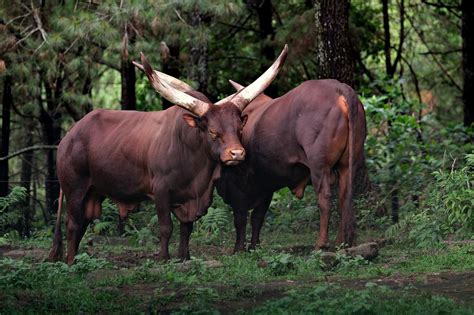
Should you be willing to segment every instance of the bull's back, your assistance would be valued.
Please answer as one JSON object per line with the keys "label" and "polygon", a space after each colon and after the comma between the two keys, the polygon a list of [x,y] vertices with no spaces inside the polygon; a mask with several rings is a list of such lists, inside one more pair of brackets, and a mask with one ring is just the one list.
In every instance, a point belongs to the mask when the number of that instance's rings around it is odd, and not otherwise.
{"label": "bull's back", "polygon": [[59,146],[57,159],[58,167],[58,175],[62,186],[77,185],[87,185],[94,188],[98,193],[108,195],[119,199],[141,199],[141,195],[146,194],[147,186],[149,186],[148,173],[147,153],[155,135],[160,132],[161,124],[152,113],[146,113],[131,111],[120,111],[96,110],[88,114],[73,127],[62,140]]}
{"label": "bull's back", "polygon": [[343,98],[345,85],[335,80],[313,80],[305,82],[281,97],[265,105],[265,110],[252,127],[252,131],[249,134],[249,143],[251,153],[255,158],[260,168],[269,169],[268,173],[276,174],[283,173],[289,166],[300,163],[308,166],[309,155],[314,154],[320,155],[330,153],[328,160],[334,161],[345,147],[348,130],[348,111]]}

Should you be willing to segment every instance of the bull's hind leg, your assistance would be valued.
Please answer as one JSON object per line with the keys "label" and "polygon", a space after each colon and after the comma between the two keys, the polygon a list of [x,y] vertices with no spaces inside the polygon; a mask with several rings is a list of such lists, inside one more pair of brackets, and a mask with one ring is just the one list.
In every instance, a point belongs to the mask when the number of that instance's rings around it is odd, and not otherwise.
{"label": "bull's hind leg", "polygon": [[67,214],[66,225],[67,235],[66,233],[67,241],[67,252],[66,261],[70,266],[74,261],[74,257],[76,256],[79,246],[81,240],[90,221],[85,217],[85,205],[86,189],[76,189],[70,193],[66,192],[67,207],[68,209]]}
{"label": "bull's hind leg", "polygon": [[330,199],[331,195],[330,184],[330,169],[316,167],[311,169],[311,179],[313,187],[315,191],[318,196],[318,203],[320,210],[320,226],[318,243],[315,248],[327,250],[329,247],[329,240],[328,233],[330,217]]}
{"label": "bull's hind leg", "polygon": [[340,244],[344,243],[352,247],[355,243],[355,232],[356,224],[355,215],[352,202],[352,191],[349,186],[351,181],[350,180],[350,175],[351,177],[349,167],[343,164],[339,166],[339,185],[338,189],[339,199],[339,207],[340,219],[338,232],[336,240],[336,244]]}
{"label": "bull's hind leg", "polygon": [[272,198],[273,194],[268,195],[252,212],[251,218],[252,234],[251,242],[248,249],[253,251],[259,243],[260,245],[260,238],[259,238],[264,219],[270,205]]}
{"label": "bull's hind leg", "polygon": [[67,230],[68,249],[67,254],[67,263],[70,264],[74,263],[74,258],[77,254],[80,242],[84,235],[90,222],[94,219],[98,219],[101,214],[101,203],[103,199],[102,197],[91,194],[83,194],[81,190],[77,190],[71,195],[70,202],[68,202],[68,218],[66,222]]}

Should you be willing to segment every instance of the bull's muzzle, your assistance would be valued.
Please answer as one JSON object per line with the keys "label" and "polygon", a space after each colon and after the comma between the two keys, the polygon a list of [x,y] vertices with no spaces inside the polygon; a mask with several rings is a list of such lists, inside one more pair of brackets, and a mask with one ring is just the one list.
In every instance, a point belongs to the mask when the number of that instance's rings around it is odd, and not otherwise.
{"label": "bull's muzzle", "polygon": [[225,165],[230,165],[228,166],[235,165],[236,165],[245,160],[245,150],[242,148],[232,148],[227,151],[227,158],[223,161]]}

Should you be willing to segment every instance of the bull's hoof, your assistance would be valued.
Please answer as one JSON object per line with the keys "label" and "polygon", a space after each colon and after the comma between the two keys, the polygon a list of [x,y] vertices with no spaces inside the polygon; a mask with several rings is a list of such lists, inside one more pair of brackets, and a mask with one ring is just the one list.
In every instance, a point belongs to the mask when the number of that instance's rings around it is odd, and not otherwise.
{"label": "bull's hoof", "polygon": [[243,244],[241,245],[236,245],[234,248],[234,249],[233,253],[236,254],[241,252],[245,252],[246,250],[245,245]]}

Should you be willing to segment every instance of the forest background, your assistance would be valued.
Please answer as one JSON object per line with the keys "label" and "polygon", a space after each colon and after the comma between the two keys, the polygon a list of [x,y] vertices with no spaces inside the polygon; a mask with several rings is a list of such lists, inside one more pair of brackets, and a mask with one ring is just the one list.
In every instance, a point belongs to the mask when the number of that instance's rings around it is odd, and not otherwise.
{"label": "forest background", "polygon": [[[423,314],[473,314],[474,254],[474,1],[464,0],[174,0],[116,1],[102,0],[0,0],[0,93],[1,105],[0,182],[0,313],[225,313],[242,312],[266,314],[306,313]],[[56,169],[56,146],[67,131],[87,113],[96,108],[156,111],[172,106],[155,93],[147,79],[131,64],[144,51],[153,67],[187,82],[214,101],[234,92],[229,79],[248,85],[272,63],[286,42],[289,46],[288,60],[266,93],[273,97],[280,96],[307,80],[334,78],[351,85],[358,93],[366,111],[368,134],[365,145],[367,168],[356,181],[357,242],[376,242],[380,254],[370,262],[359,256],[317,251],[314,247],[319,215],[314,189],[307,188],[303,199],[296,199],[287,188],[275,193],[263,227],[261,245],[254,251],[231,255],[235,239],[232,212],[216,193],[208,213],[197,221],[190,241],[191,261],[159,263],[155,255],[159,238],[156,211],[151,203],[142,203],[126,222],[118,222],[117,207],[105,199],[101,218],[93,221],[85,235],[74,265],[45,262],[51,243],[59,193]],[[336,228],[338,212],[333,210],[330,231],[332,237]],[[171,256],[176,257],[178,232],[171,241]]]}
{"label": "forest background", "polygon": [[[328,78],[335,78],[352,86],[357,90],[365,106],[369,133],[366,143],[367,165],[370,183],[359,187],[363,194],[358,203],[360,224],[377,224],[378,218],[390,215],[393,224],[387,232],[413,239],[418,244],[432,244],[448,237],[472,237],[474,225],[473,167],[474,77],[474,10],[468,0],[412,0],[292,1],[258,0],[234,1],[54,1],[2,1],[0,9],[1,140],[0,167],[0,242],[27,237],[50,237],[59,195],[54,148],[73,123],[95,108],[150,111],[166,109],[171,105],[160,98],[144,77],[131,63],[144,51],[154,66],[166,73],[184,80],[214,100],[233,92],[229,79],[245,84],[252,82],[275,58],[286,42],[290,49],[288,60],[278,77],[265,93],[276,98],[306,80]],[[115,234],[116,210],[111,203],[102,219],[95,222],[92,228],[98,234]],[[276,194],[272,208],[275,216],[298,216],[298,212],[280,213],[275,205],[290,194],[284,190]],[[231,229],[231,222],[207,219],[216,227]]]}

